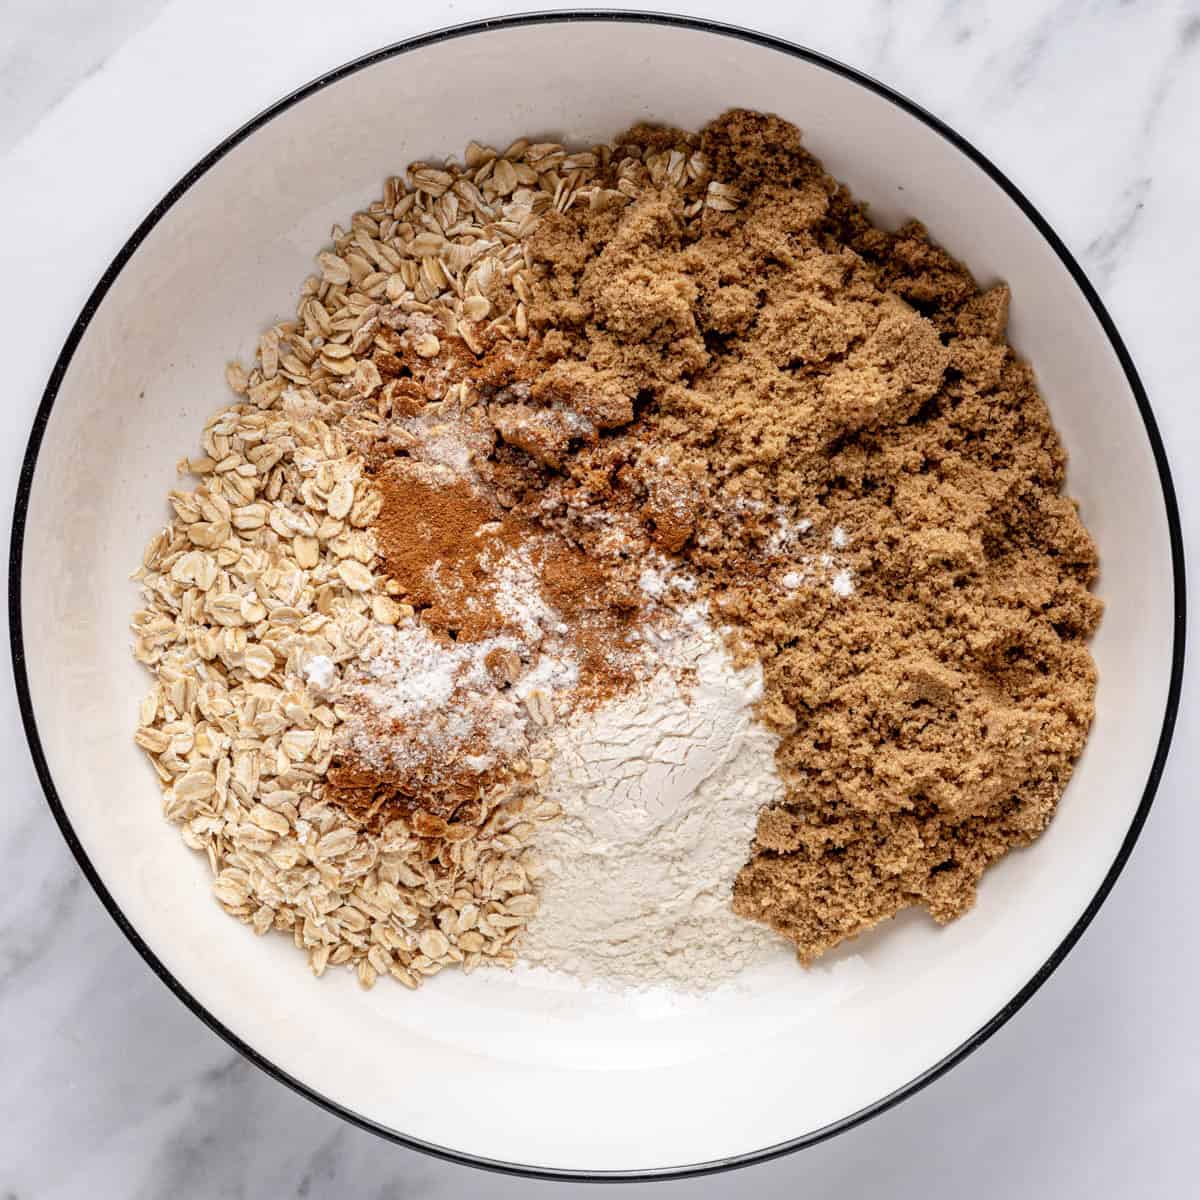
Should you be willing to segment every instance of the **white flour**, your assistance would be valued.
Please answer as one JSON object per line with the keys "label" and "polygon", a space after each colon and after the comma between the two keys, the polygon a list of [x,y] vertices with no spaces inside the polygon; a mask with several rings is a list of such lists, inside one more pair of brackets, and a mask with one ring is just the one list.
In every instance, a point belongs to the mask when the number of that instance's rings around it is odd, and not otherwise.
{"label": "white flour", "polygon": [[552,735],[555,750],[546,792],[564,808],[564,819],[549,828],[540,840],[542,907],[522,938],[521,955],[530,963],[613,984],[643,986],[668,984],[694,992],[716,987],[750,962],[778,955],[785,943],[770,931],[735,915],[730,908],[731,884],[747,857],[758,811],[777,797],[781,786],[773,759],[778,738],[753,720],[751,707],[761,694],[761,667],[735,671],[718,635],[699,618],[665,649],[667,665],[635,692],[567,722]]}

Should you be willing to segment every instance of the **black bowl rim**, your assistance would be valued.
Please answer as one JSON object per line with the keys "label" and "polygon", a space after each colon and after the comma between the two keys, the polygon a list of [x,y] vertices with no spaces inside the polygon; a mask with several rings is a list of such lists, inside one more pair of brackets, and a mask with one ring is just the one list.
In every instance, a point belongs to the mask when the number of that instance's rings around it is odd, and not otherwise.
{"label": "black bowl rim", "polygon": [[[1162,774],[1178,712],[1183,673],[1186,615],[1184,555],[1178,504],[1162,440],[1148,398],[1130,356],[1102,302],[1074,257],[1023,193],[981,152],[937,117],[873,77],[821,53],[763,33],[703,19],[661,13],[582,9],[522,14],[468,22],[388,45],[325,73],[263,110],[210,151],[158,202],[121,248],[88,298],[53,367],[36,414],[20,472],[11,537],[9,587],[10,645],[19,707],[33,762],[50,808],[76,860],[107,911],[154,972],[201,1021],[261,1070],[338,1117],[391,1141],[451,1162],[519,1176],[578,1181],[640,1181],[700,1176],[763,1162],[816,1144],[856,1126],[918,1092],[978,1048],[1024,1005],[1058,966],[1096,914],[1127,861],[1145,821]],[[147,235],[181,196],[223,156],[273,118],[322,89],[374,64],[425,46],[499,29],[582,22],[653,24],[709,33],[750,42],[800,59],[849,80],[883,98],[932,129],[982,169],[1015,202],[1057,255],[1090,305],[1119,360],[1142,417],[1162,486],[1172,555],[1174,626],[1171,677],[1158,745],[1142,797],[1120,849],[1088,907],[1048,959],[1008,1004],[956,1049],[908,1083],[862,1109],[815,1131],[753,1152],[695,1164],[642,1170],[586,1171],[533,1166],[476,1156],[409,1137],[353,1112],[308,1087],[259,1054],[196,1001],[162,964],[113,900],[79,840],[60,801],[41,743],[31,701],[22,636],[21,578],[26,518],[39,449],[60,386],[82,337],[112,284]]]}

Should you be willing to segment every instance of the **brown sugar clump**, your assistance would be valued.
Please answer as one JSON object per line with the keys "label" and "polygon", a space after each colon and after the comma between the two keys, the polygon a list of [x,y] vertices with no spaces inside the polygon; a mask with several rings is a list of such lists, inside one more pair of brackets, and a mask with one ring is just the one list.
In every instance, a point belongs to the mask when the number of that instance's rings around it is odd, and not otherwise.
{"label": "brown sugar clump", "polygon": [[777,762],[788,786],[786,800],[761,815],[755,846],[735,886],[734,909],[791,937],[804,962],[912,904],[943,922],[966,911],[985,867],[1045,829],[1085,741],[1092,717],[1096,673],[1085,643],[1099,620],[1096,552],[1072,502],[1061,494],[1066,459],[1031,371],[1005,342],[1008,294],[1003,284],[984,290],[915,223],[885,233],[801,145],[799,132],[778,118],[734,111],[708,127],[699,138],[639,126],[618,141],[648,161],[674,147],[705,162],[709,177],[649,176],[628,205],[597,202],[547,214],[528,243],[528,387],[519,402],[492,414],[502,443],[496,466],[512,511],[566,534],[590,559],[611,564],[610,579],[650,547],[683,560],[715,617],[737,629],[739,650],[761,660],[766,685],[761,715],[781,734]]}

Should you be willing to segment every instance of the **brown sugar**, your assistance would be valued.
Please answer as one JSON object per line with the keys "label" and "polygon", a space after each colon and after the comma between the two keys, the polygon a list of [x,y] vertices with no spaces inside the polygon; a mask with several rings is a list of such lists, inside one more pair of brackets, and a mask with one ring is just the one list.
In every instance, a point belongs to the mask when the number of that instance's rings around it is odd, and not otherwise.
{"label": "brown sugar", "polygon": [[752,854],[735,885],[734,909],[793,938],[804,962],[912,904],[947,922],[970,907],[983,869],[1011,848],[1032,842],[1049,822],[1092,722],[1095,670],[1086,644],[1101,615],[1089,588],[1097,572],[1096,552],[1072,502],[1061,494],[1066,459],[1031,371],[1005,342],[1008,294],[1003,284],[981,290],[964,267],[932,243],[917,223],[885,233],[801,145],[798,131],[780,119],[738,110],[709,125],[700,138],[642,127],[625,134],[619,153],[647,156],[668,146],[701,158],[721,187],[706,187],[706,177],[644,182],[632,203],[592,204],[547,214],[528,243],[528,386],[516,412],[494,404],[498,470],[510,512],[558,531],[608,571],[613,587],[628,587],[640,556],[655,549],[686,563],[715,616],[735,628],[739,650],[761,660],[766,685],[761,714],[780,734],[777,762],[787,784],[787,800],[762,814]]}

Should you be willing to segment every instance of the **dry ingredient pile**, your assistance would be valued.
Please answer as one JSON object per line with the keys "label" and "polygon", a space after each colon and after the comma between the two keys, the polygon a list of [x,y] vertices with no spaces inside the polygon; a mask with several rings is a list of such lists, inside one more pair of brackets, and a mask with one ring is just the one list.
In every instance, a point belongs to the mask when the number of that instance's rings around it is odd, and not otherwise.
{"label": "dry ingredient pile", "polygon": [[980,287],[915,224],[884,233],[802,147],[797,129],[775,117],[734,110],[695,135],[642,126],[588,152],[521,140],[502,153],[471,143],[462,163],[414,163],[320,255],[296,312],[260,338],[253,367],[227,370],[237,401],[208,422],[201,457],[180,464],[199,483],[170,497],[174,517],[144,554],[134,652],[156,675],[136,734],[163,783],[165,813],[209,860],[219,903],[258,932],[286,931],[320,975],[330,963],[352,966],[365,987],[384,973],[411,987],[447,966],[532,962],[592,980],[705,990],[791,941],[803,963],[912,904],[946,922],[969,908],[984,868],[1044,830],[1089,731],[1096,678],[1086,642],[1099,620],[1095,549],[1062,485],[1066,459],[1030,371],[1005,342],[1008,290]]}
{"label": "dry ingredient pile", "polygon": [[734,669],[721,638],[698,613],[661,647],[663,660],[672,670],[660,671],[618,701],[575,716],[555,732],[547,793],[564,815],[540,837],[542,906],[520,943],[523,959],[580,977],[631,986],[666,983],[693,990],[715,986],[755,963],[778,956],[781,940],[762,926],[735,916],[730,904],[731,883],[744,862],[758,812],[783,796],[774,762],[778,739],[754,718],[754,706],[763,693],[760,665]]}

